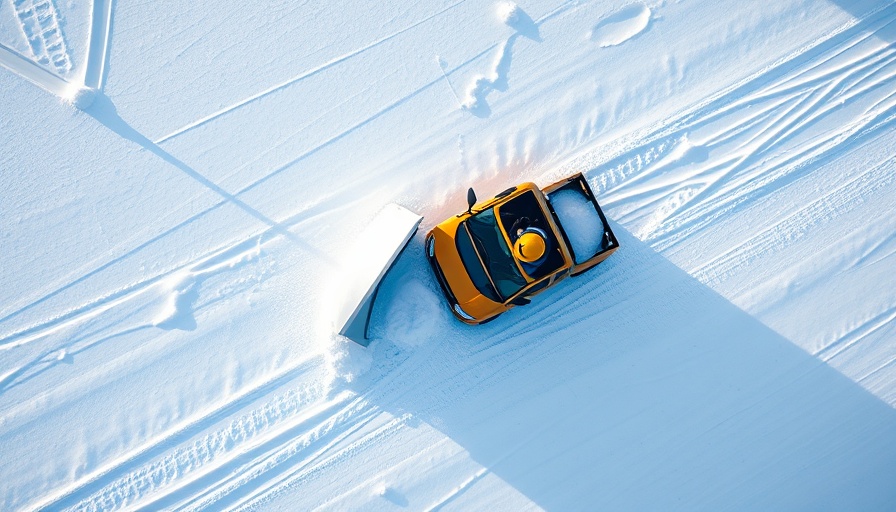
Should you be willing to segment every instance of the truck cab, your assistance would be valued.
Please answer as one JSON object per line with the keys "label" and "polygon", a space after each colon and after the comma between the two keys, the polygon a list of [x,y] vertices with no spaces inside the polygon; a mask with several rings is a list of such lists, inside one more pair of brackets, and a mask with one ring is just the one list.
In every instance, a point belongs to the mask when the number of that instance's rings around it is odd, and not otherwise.
{"label": "truck cab", "polygon": [[[425,250],[433,270],[455,316],[467,324],[481,324],[514,307],[528,304],[533,296],[571,275],[577,275],[597,265],[618,248],[618,243],[584,177],[578,174],[542,189],[528,182],[507,189],[488,200],[477,203],[472,192],[468,210],[452,217],[435,226],[426,236]],[[569,196],[582,204],[592,226],[593,238],[589,245],[571,239],[562,222],[577,223],[582,217],[581,212],[571,215],[558,214],[551,199],[562,192],[566,204]],[[520,242],[525,233],[537,233],[543,244],[538,259],[530,260],[520,253]],[[576,249],[584,253],[577,258]]]}

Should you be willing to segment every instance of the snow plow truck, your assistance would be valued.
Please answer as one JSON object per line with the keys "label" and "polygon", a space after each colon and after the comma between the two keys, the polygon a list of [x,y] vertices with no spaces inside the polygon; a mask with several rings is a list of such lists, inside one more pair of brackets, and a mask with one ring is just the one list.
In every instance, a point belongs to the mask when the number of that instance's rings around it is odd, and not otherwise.
{"label": "snow plow truck", "polygon": [[529,304],[532,297],[569,276],[577,276],[596,266],[618,249],[619,244],[584,176],[580,173],[541,189],[532,183],[524,183],[507,189],[486,201],[478,202],[472,187],[468,192],[468,209],[436,225],[425,237],[425,252],[453,313],[460,320],[469,324],[483,324],[512,308]]}
{"label": "snow plow truck", "polygon": [[[467,194],[468,209],[436,225],[425,237],[425,253],[454,315],[467,324],[480,324],[491,320],[511,308],[529,304],[532,297],[569,276],[576,276],[596,266],[616,250],[619,244],[586,180],[580,173],[541,189],[529,182],[512,187],[483,202],[478,202],[472,187]],[[343,266],[345,283],[337,287],[344,291],[335,326],[338,333],[364,346],[368,344],[368,326],[379,287],[385,275],[410,241],[422,220],[421,216],[396,204],[389,204],[377,214],[356,241],[356,249],[348,253],[364,257]]]}

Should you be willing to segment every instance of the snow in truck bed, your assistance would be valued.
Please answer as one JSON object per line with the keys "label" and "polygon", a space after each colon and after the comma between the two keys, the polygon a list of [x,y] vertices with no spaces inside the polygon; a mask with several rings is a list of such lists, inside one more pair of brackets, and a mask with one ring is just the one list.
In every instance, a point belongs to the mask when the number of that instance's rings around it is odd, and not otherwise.
{"label": "snow in truck bed", "polygon": [[577,265],[585,261],[594,255],[601,249],[604,238],[605,229],[598,213],[589,199],[576,189],[562,189],[550,194],[550,201],[572,247]]}

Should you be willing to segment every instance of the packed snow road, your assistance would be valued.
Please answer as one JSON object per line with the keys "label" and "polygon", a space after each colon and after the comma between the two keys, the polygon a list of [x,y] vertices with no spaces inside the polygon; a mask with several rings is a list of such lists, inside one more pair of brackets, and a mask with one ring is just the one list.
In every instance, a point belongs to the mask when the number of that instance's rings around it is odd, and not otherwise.
{"label": "packed snow road", "polygon": [[[888,510],[896,500],[896,170],[896,7],[881,1],[785,1],[759,7],[735,2],[498,2],[470,0],[350,8],[328,3],[249,4],[232,2],[66,3],[50,0],[19,0],[0,4],[0,235],[4,246],[0,280],[0,504],[2,510],[315,509],[781,509]],[[485,197],[524,180],[544,184],[583,171],[612,223],[622,249],[585,277],[570,279],[485,326],[469,327],[453,319],[422,253],[422,232],[463,208],[468,185]],[[423,226],[380,290],[367,350],[334,335],[331,323],[349,247],[371,217],[390,201],[424,214]]]}

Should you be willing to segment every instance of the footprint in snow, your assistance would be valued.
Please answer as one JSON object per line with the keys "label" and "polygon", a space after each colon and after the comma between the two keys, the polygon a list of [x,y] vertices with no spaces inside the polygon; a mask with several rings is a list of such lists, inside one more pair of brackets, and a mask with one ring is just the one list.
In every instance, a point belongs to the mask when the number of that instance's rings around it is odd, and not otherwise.
{"label": "footprint in snow", "polygon": [[652,11],[644,4],[630,4],[606,16],[595,25],[591,32],[591,40],[596,43],[602,48],[619,45],[631,39],[646,30],[650,24]]}

